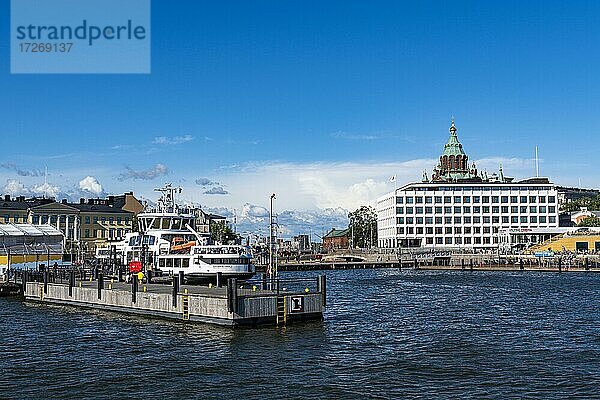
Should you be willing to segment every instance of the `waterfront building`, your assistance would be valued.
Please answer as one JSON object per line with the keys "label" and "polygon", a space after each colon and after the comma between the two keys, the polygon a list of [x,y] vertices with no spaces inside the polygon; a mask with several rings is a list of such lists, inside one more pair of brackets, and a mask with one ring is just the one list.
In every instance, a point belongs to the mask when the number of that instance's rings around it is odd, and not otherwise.
{"label": "waterfront building", "polygon": [[323,238],[323,250],[346,249],[350,247],[350,243],[351,229],[348,228],[341,230],[334,228],[326,234]]}
{"label": "waterfront building", "polygon": [[499,243],[499,230],[506,229],[554,228],[559,227],[557,187],[546,178],[532,178],[519,181],[505,176],[501,165],[498,172],[490,175],[485,172],[479,172],[475,163],[469,164],[469,158],[457,136],[457,128],[452,120],[449,138],[429,180],[425,171],[421,182],[407,184],[377,199],[378,229],[378,246],[384,248],[411,247],[441,247],[496,248]]}

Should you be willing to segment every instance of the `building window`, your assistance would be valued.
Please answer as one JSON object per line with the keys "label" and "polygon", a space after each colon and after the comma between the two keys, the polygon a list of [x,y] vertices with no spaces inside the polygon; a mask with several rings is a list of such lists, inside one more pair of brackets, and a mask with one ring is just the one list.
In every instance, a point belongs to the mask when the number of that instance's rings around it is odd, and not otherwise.
{"label": "building window", "polygon": [[452,244],[452,238],[450,237],[446,237],[445,240],[445,244]]}
{"label": "building window", "polygon": [[414,234],[414,228],[412,227],[408,227],[407,230],[408,232],[406,233],[410,234]]}
{"label": "building window", "polygon": [[442,213],[442,207],[440,207],[436,206],[435,209],[435,213],[438,214]]}
{"label": "building window", "polygon": [[481,217],[477,216],[474,216],[473,219],[473,223],[477,224],[481,222]]}
{"label": "building window", "polygon": [[484,237],[483,239],[483,243],[486,244],[490,244],[490,238],[488,237]]}
{"label": "building window", "polygon": [[454,196],[454,203],[461,203],[461,197],[459,196]]}
{"label": "building window", "polygon": [[426,243],[429,244],[433,244],[433,239],[432,237],[428,237],[427,239],[426,237]]}
{"label": "building window", "polygon": [[481,244],[481,237],[475,237],[474,239],[474,243],[477,244]]}
{"label": "building window", "polygon": [[416,217],[416,223],[419,224],[423,224],[423,217]]}
{"label": "building window", "polygon": [[425,203],[428,204],[432,204],[432,200],[433,200],[431,196],[427,196],[426,198],[425,196]]}
{"label": "building window", "polygon": [[426,227],[426,234],[433,234],[433,228],[431,227]]}
{"label": "building window", "polygon": [[113,225],[115,221],[114,222],[114,217],[110,216],[112,217],[109,217],[109,222],[112,226]]}
{"label": "building window", "polygon": [[443,244],[443,238],[441,237],[436,237],[436,244]]}
{"label": "building window", "polygon": [[521,216],[520,218],[520,222],[523,223],[527,223],[527,217],[525,216]]}
{"label": "building window", "polygon": [[473,203],[480,203],[480,196],[473,196]]}
{"label": "building window", "polygon": [[518,223],[518,216],[511,216],[511,223]]}
{"label": "building window", "polygon": [[445,229],[445,233],[448,234],[452,234],[452,228],[450,227],[446,227]]}
{"label": "building window", "polygon": [[423,234],[423,228],[421,227],[417,227],[416,229],[416,233],[419,234]]}
{"label": "building window", "polygon": [[546,213],[546,206],[539,206],[539,212],[542,213]]}
{"label": "building window", "polygon": [[508,203],[508,196],[501,196],[501,203]]}
{"label": "building window", "polygon": [[404,217],[398,217],[397,219],[397,223],[400,224],[404,224]]}
{"label": "building window", "polygon": [[403,214],[404,212],[404,207],[396,207],[396,213],[399,214]]}
{"label": "building window", "polygon": [[442,197],[440,196],[435,196],[435,203],[437,204],[441,204],[442,202]]}
{"label": "building window", "polygon": [[555,206],[549,206],[548,209],[549,213],[555,213],[556,209]]}
{"label": "building window", "polygon": [[423,198],[421,197],[416,197],[415,199],[417,204],[422,204],[423,202]]}
{"label": "building window", "polygon": [[465,216],[464,219],[464,223],[466,224],[470,224],[471,222],[471,217],[469,216]]}
{"label": "building window", "polygon": [[444,223],[447,224],[451,224],[452,222],[452,217],[444,217]]}
{"label": "building window", "polygon": [[530,196],[529,199],[530,203],[536,203],[537,197],[535,196]]}
{"label": "building window", "polygon": [[454,238],[455,244],[462,244],[462,238],[460,237],[456,237]]}
{"label": "building window", "polygon": [[527,196],[520,196],[520,203],[527,203]]}
{"label": "building window", "polygon": [[433,224],[433,218],[431,217],[426,217],[425,219],[425,223],[428,224]]}
{"label": "building window", "polygon": [[122,218],[121,217],[117,217],[117,224],[121,224],[122,222]]}
{"label": "building window", "polygon": [[88,235],[90,235],[90,231],[89,229],[85,229],[84,237],[87,238],[91,237]]}
{"label": "building window", "polygon": [[90,216],[85,216],[84,219],[85,224],[90,224]]}
{"label": "building window", "polygon": [[425,213],[428,214],[432,214],[433,209],[431,208],[433,207],[427,206],[429,207],[425,207]]}
{"label": "building window", "polygon": [[489,213],[490,211],[490,207],[488,206],[483,206],[483,213]]}
{"label": "building window", "polygon": [[98,222],[98,217],[96,216],[93,217],[93,221],[96,225]]}
{"label": "building window", "polygon": [[518,197],[516,196],[510,196],[510,202],[513,203],[517,203],[518,201]]}
{"label": "building window", "polygon": [[546,197],[544,196],[539,196],[539,203],[546,203]]}
{"label": "building window", "polygon": [[523,213],[527,213],[527,206],[520,206],[520,212]]}
{"label": "building window", "polygon": [[474,228],[474,233],[479,234],[481,233],[481,228],[479,227],[474,227],[473,230]]}
{"label": "building window", "polygon": [[413,214],[414,210],[413,207],[406,207],[406,214]]}
{"label": "building window", "polygon": [[516,206],[511,206],[511,213],[518,213],[518,207]]}
{"label": "building window", "polygon": [[532,213],[536,213],[537,211],[537,207],[535,206],[530,206],[530,212]]}
{"label": "building window", "polygon": [[501,212],[504,213],[508,213],[508,206],[502,206],[501,208]]}
{"label": "building window", "polygon": [[492,206],[492,213],[496,213],[495,214],[499,213],[499,206]]}
{"label": "building window", "polygon": [[57,217],[56,215],[52,215],[50,218],[50,223],[53,224],[57,222]]}
{"label": "building window", "polygon": [[460,224],[461,222],[461,217],[457,216],[455,217],[454,218],[454,223]]}
{"label": "building window", "polygon": [[439,235],[440,235],[444,232],[443,231],[442,227],[436,227],[435,229],[435,233]]}
{"label": "building window", "polygon": [[125,217],[125,224],[128,225],[129,225],[129,217]]}
{"label": "building window", "polygon": [[490,217],[488,216],[484,216],[483,219],[483,223],[489,224],[490,222]]}
{"label": "building window", "polygon": [[542,223],[546,223],[547,218],[545,217],[547,216],[540,216],[539,218],[539,222]]}
{"label": "building window", "polygon": [[482,203],[489,203],[489,196],[482,196]]}
{"label": "building window", "polygon": [[488,233],[488,235],[491,231],[490,227],[489,226],[485,226],[484,228],[483,226],[483,232],[484,234]]}
{"label": "building window", "polygon": [[471,196],[463,196],[463,203],[470,203],[471,198],[469,197]]}
{"label": "building window", "polygon": [[413,204],[414,202],[414,198],[412,197],[406,197],[406,203],[409,204]]}
{"label": "building window", "polygon": [[537,223],[537,216],[531,216],[530,218],[530,222],[533,223]]}
{"label": "building window", "polygon": [[467,244],[471,244],[471,238],[469,237],[465,237],[464,239],[464,243]]}
{"label": "building window", "polygon": [[423,214],[423,207],[419,206],[417,207],[416,208],[416,214]]}
{"label": "building window", "polygon": [[473,209],[473,213],[480,213],[481,211],[481,210],[480,206],[474,206]]}
{"label": "building window", "polygon": [[499,197],[497,196],[492,196],[492,203],[499,203]]}
{"label": "building window", "polygon": [[396,203],[399,204],[403,204],[403,198],[401,197],[396,197]]}
{"label": "building window", "polygon": [[471,211],[471,207],[469,206],[464,206],[463,208],[463,212],[466,213],[470,213]]}
{"label": "building window", "polygon": [[466,234],[470,234],[471,232],[471,227],[464,227],[464,233]]}
{"label": "building window", "polygon": [[444,213],[448,213],[448,214],[452,212],[452,207],[446,206],[444,208]]}
{"label": "building window", "polygon": [[492,223],[496,224],[500,222],[500,218],[498,216],[494,216],[493,218],[492,216]]}
{"label": "building window", "polygon": [[34,217],[33,215],[33,223],[35,224],[39,224],[40,220],[39,216],[35,215]]}
{"label": "building window", "polygon": [[7,215],[4,215],[4,221],[5,223],[9,223],[10,222],[10,218],[9,214],[5,214]]}
{"label": "building window", "polygon": [[106,217],[104,216],[102,218],[101,216],[101,221],[104,225],[106,222]]}
{"label": "building window", "polygon": [[454,213],[456,213],[460,214],[461,212],[461,207],[459,206],[455,206],[454,209]]}
{"label": "building window", "polygon": [[414,222],[414,221],[413,217],[407,217],[406,219],[406,223],[409,224],[413,224]]}
{"label": "building window", "polygon": [[455,227],[454,229],[454,233],[457,234],[461,234],[462,232],[462,228],[460,227]]}
{"label": "building window", "polygon": [[556,223],[556,217],[554,216],[549,216],[549,223]]}
{"label": "building window", "polygon": [[96,238],[98,237],[98,233],[97,229],[94,229],[93,232],[93,237]]}
{"label": "building window", "polygon": [[444,199],[444,203],[446,204],[450,204],[451,202],[451,197],[447,196],[445,196]]}
{"label": "building window", "polygon": [[43,215],[41,219],[42,223],[43,224],[47,224],[48,222],[48,216],[44,215]]}
{"label": "building window", "polygon": [[442,224],[442,217],[435,217],[435,224]]}

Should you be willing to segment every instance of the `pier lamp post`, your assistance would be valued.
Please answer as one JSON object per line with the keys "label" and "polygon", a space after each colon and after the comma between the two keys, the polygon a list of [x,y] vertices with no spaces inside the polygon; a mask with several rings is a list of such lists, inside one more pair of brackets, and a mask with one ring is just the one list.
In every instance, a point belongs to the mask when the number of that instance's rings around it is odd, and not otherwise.
{"label": "pier lamp post", "polygon": [[274,238],[273,210],[273,202],[276,198],[276,194],[274,192],[270,197],[270,222],[269,226],[270,230],[269,247],[269,272],[272,278],[277,277],[277,269],[275,264],[274,266],[274,257],[273,253],[275,246],[273,242]]}

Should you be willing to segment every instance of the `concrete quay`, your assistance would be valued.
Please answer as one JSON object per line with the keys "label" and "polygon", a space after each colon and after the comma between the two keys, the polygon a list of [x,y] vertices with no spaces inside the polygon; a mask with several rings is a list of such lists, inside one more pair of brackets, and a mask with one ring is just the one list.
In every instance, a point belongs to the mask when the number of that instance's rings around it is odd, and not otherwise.
{"label": "concrete quay", "polygon": [[322,320],[326,301],[325,277],[299,280],[284,280],[269,282],[241,282],[231,279],[226,287],[179,286],[177,277],[173,281],[173,285],[149,284],[142,284],[134,280],[132,284],[117,282],[105,282],[100,275],[98,281],[77,281],[70,279],[68,283],[50,283],[47,278],[42,282],[24,282],[24,297],[26,301],[44,304],[65,305],[88,309],[96,309],[150,317],[155,317],[186,322],[207,323],[233,327],[245,325],[282,325],[301,321]]}

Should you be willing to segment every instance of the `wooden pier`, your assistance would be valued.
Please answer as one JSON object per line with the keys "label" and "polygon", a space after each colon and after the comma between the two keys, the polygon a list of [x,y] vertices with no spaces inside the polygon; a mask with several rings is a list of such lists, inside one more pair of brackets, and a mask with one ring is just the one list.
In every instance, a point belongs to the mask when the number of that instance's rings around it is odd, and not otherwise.
{"label": "wooden pier", "polygon": [[311,320],[322,320],[326,301],[326,285],[325,276],[307,279],[242,282],[230,279],[225,287],[209,287],[181,285],[178,277],[173,277],[173,285],[155,284],[143,284],[134,279],[132,283],[106,281],[100,275],[96,281],[84,280],[77,281],[72,277],[65,283],[50,283],[47,275],[42,282],[25,281],[24,286],[24,296],[26,301],[48,304],[73,306],[85,309],[96,309],[189,322],[206,323],[228,326],[255,325],[263,324],[278,325]]}

